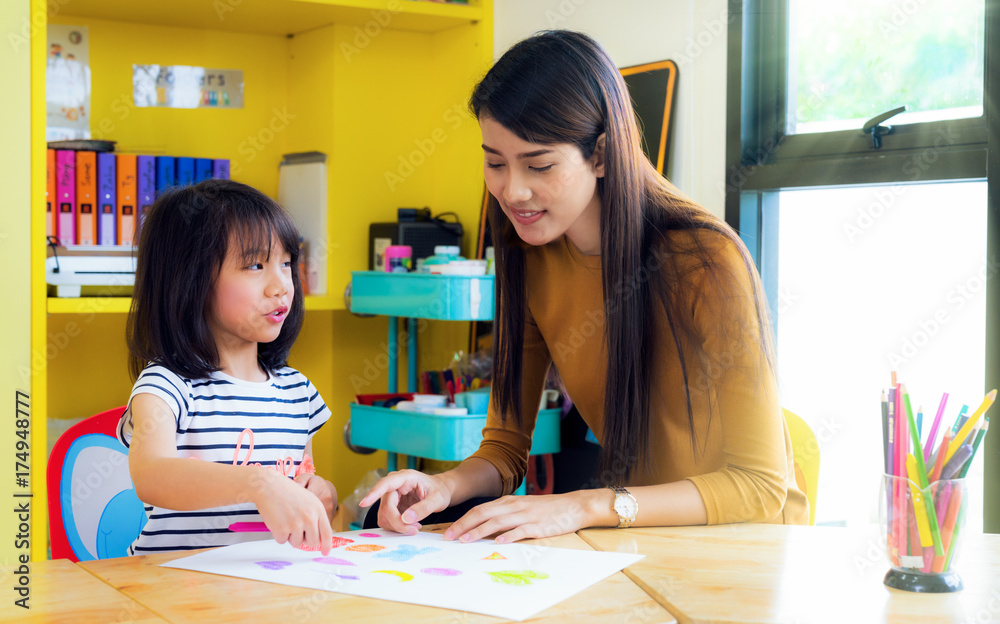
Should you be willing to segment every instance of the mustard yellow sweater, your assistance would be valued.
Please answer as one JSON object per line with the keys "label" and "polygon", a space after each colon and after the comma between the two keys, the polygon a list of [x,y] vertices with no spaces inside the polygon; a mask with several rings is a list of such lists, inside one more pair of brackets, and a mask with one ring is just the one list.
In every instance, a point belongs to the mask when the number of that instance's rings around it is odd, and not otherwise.
{"label": "mustard yellow sweater", "polygon": [[[716,233],[699,230],[672,233],[673,240],[690,243],[696,238],[709,247],[722,270],[713,278],[690,257],[680,256],[683,309],[688,312],[702,349],[685,348],[694,424],[694,440],[689,422],[679,358],[657,298],[661,336],[654,347],[657,365],[650,402],[651,472],[640,461],[629,483],[635,486],[669,483],[687,479],[696,485],[706,505],[709,524],[748,522],[807,524],[809,503],[795,485],[791,443],[778,400],[775,377],[761,356],[750,280],[735,244]],[[500,471],[504,494],[512,492],[525,473],[537,409],[548,368],[554,361],[566,388],[584,420],[600,440],[603,434],[605,381],[607,363],[600,256],[584,256],[564,236],[548,245],[529,248],[526,253],[526,282],[529,314],[525,326],[522,379],[524,423],[518,429],[512,416],[504,426],[491,401],[481,446],[473,456],[489,461]],[[729,277],[728,288],[719,284]]]}

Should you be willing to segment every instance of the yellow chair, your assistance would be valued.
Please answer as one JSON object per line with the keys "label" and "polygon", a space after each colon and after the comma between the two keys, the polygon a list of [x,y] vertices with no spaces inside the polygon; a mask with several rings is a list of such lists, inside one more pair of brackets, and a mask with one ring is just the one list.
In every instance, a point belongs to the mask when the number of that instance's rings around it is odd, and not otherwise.
{"label": "yellow chair", "polygon": [[820,461],[820,452],[818,442],[815,435],[809,425],[800,417],[787,409],[783,409],[785,419],[789,432],[792,444],[796,483],[799,488],[806,496],[809,503],[809,525],[815,525],[816,503]]}

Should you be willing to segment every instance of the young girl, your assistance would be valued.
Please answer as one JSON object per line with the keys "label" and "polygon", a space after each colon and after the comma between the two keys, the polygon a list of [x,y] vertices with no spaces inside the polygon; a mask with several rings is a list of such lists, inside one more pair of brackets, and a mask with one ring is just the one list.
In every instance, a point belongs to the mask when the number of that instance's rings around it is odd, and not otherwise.
{"label": "young girl", "polygon": [[481,449],[455,469],[433,477],[406,470],[387,475],[360,503],[367,506],[382,498],[377,517],[381,527],[413,533],[427,515],[472,499],[510,494],[524,476],[539,399],[548,367],[555,362],[570,397],[603,446],[598,476],[606,487],[549,496],[507,496],[475,506],[446,531],[445,539],[473,540],[497,533],[499,542],[564,533],[591,526],[687,525],[741,522],[807,523],[807,500],[795,486],[790,440],[778,401],[769,322],[758,274],[739,236],[718,218],[680,194],[644,157],[627,88],[613,62],[598,44],[583,34],[552,30],[519,42],[497,62],[473,92],[470,105],[481,126],[497,274],[497,302],[492,395]]}
{"label": "young girl", "polygon": [[331,414],[309,379],[285,364],[301,327],[304,311],[298,271],[298,233],[289,216],[271,199],[246,185],[224,180],[211,180],[167,192],[155,202],[144,223],[139,244],[133,300],[127,327],[130,367],[135,384],[118,428],[118,438],[129,447],[129,469],[138,496],[145,504],[148,522],[128,552],[132,554],[221,546],[268,536],[264,533],[230,531],[230,523],[263,521],[276,541],[328,553],[332,535],[331,521],[338,502],[333,484],[315,475],[310,457],[312,437]]}

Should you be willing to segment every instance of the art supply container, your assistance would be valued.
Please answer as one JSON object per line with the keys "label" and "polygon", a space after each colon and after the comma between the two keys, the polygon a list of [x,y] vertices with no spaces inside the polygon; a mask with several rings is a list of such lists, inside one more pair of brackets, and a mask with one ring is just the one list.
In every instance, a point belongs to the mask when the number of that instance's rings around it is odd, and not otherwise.
{"label": "art supply container", "polygon": [[393,273],[410,271],[412,266],[412,247],[405,245],[395,245],[386,247],[385,252],[385,261],[384,266],[386,272]]}
{"label": "art supply container", "polygon": [[882,538],[891,567],[884,580],[885,585],[891,588],[913,592],[936,593],[954,592],[963,589],[963,584],[956,567],[968,503],[968,494],[965,478],[936,481],[921,489],[918,483],[902,477],[883,475],[880,499],[880,527]]}
{"label": "art supply container", "polygon": [[457,393],[455,396],[455,402],[456,406],[467,408],[469,414],[481,415],[487,413],[490,394],[490,387],[470,391]]}

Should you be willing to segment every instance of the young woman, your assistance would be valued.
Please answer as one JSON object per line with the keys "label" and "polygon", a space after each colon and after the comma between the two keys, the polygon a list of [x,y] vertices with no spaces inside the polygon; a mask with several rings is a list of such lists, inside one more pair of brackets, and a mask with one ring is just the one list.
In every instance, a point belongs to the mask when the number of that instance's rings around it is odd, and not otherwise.
{"label": "young woman", "polygon": [[267,533],[231,532],[230,524],[263,521],[277,542],[329,552],[337,497],[333,484],[314,474],[310,457],[312,435],[327,421],[331,413],[308,378],[285,364],[305,314],[298,274],[298,233],[289,215],[271,199],[249,186],[225,180],[211,180],[169,191],[155,202],[143,226],[138,251],[135,290],[127,327],[131,373],[136,380],[117,435],[129,449],[129,467],[138,497],[145,503],[148,521],[128,553],[135,554],[218,546],[267,537]]}
{"label": "young woman", "polygon": [[[591,526],[686,525],[743,522],[807,523],[809,503],[795,485],[790,441],[778,401],[769,322],[759,278],[745,247],[730,226],[682,195],[658,173],[641,151],[638,131],[625,82],[606,52],[587,35],[552,30],[519,42],[498,61],[472,93],[471,107],[481,126],[497,272],[497,316],[491,403],[481,449],[453,470],[432,477],[408,469],[387,475],[362,501],[363,507],[381,499],[377,523],[398,532],[415,532],[427,515],[480,496],[504,497],[475,506],[448,529],[445,538],[469,541],[495,534],[499,543],[563,533]],[[599,479],[609,487],[549,496],[509,496],[525,474],[535,417],[547,370],[553,362],[580,413],[602,444]]]}

